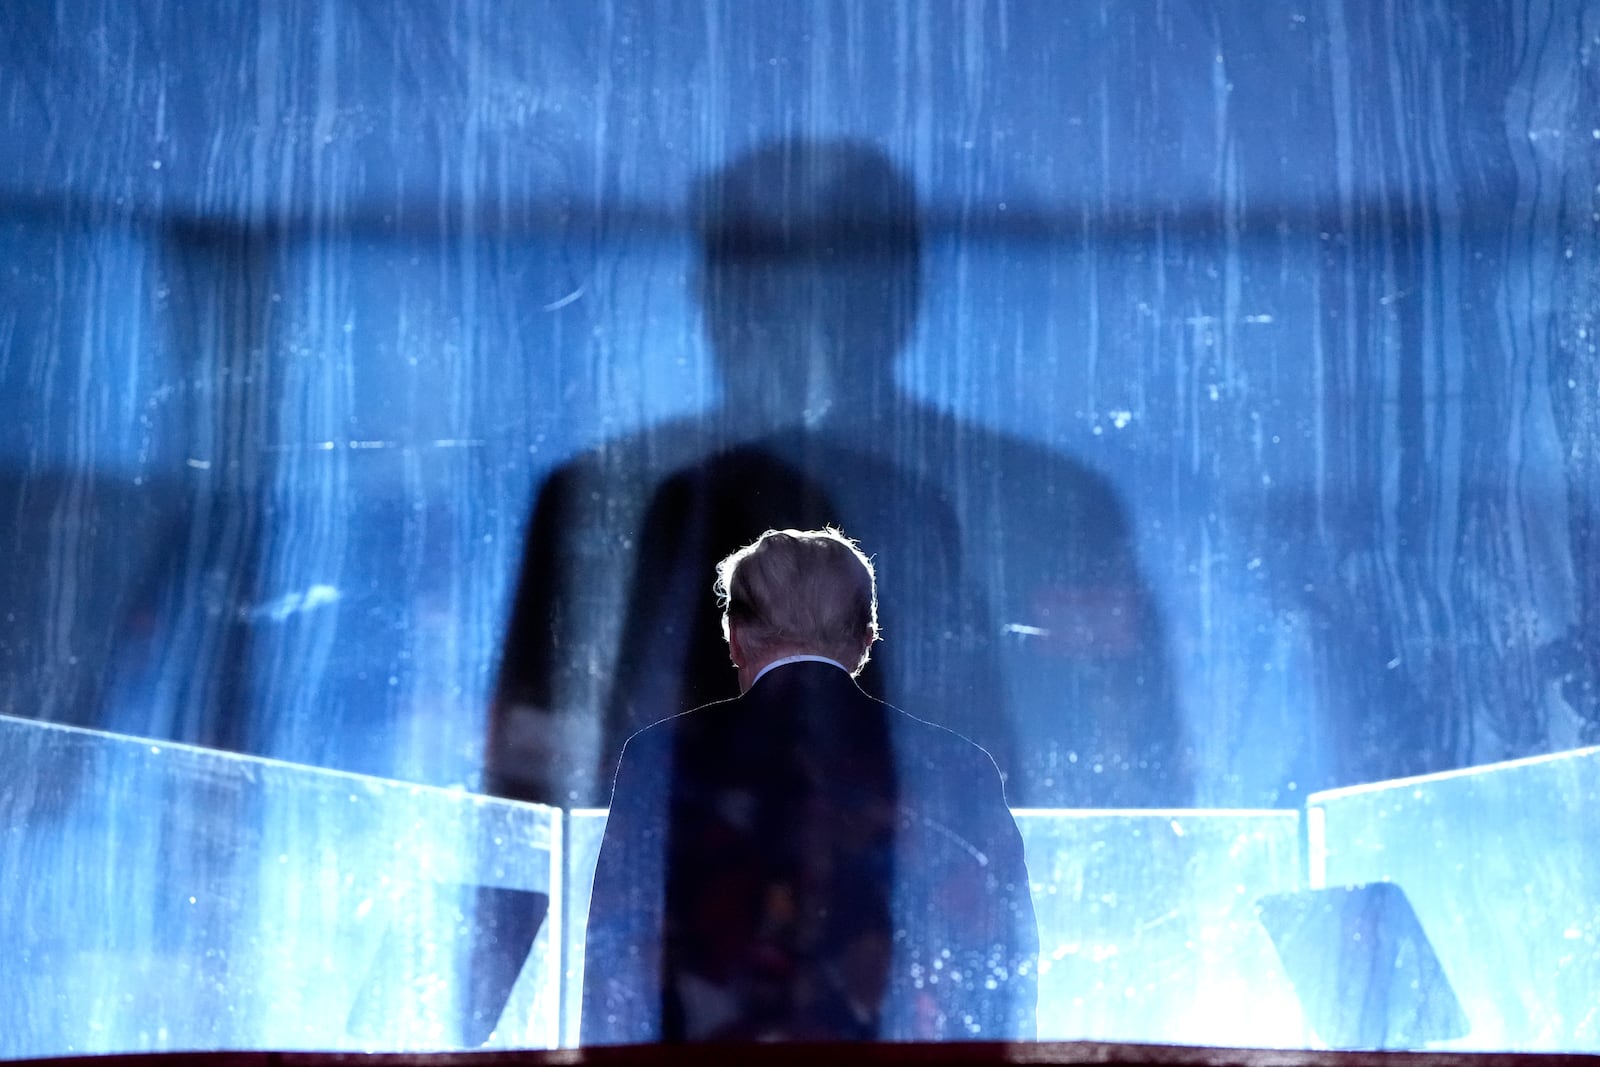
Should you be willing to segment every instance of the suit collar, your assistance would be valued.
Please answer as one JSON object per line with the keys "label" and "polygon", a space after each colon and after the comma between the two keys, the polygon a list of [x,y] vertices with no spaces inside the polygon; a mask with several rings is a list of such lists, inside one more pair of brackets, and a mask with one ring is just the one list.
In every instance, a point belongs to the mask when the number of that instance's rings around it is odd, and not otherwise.
{"label": "suit collar", "polygon": [[805,654],[780,658],[768,664],[760,670],[750,684],[752,689],[762,678],[775,669],[796,663],[811,662],[830,664],[849,675],[850,671],[841,663],[833,659],[817,655]]}

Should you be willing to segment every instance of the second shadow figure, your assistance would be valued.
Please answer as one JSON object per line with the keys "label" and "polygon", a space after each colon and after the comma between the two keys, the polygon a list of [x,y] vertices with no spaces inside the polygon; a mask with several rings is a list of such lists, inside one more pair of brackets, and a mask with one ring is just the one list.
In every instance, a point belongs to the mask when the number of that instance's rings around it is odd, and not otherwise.
{"label": "second shadow figure", "polygon": [[[616,470],[618,455],[653,453],[631,444],[557,471],[540,495],[502,666],[495,738],[518,734],[504,724],[548,692],[560,659],[585,653],[559,630],[579,608],[558,591],[585,585],[559,576],[580,560],[562,540],[594,539],[593,500],[644,492],[648,502],[635,527],[615,534],[638,548],[598,736],[566,724],[598,756],[584,801],[604,803],[623,742],[634,732],[667,716],[734,694],[707,575],[725,553],[771,529],[840,526],[879,552],[885,640],[859,683],[869,693],[963,734],[990,751],[1007,780],[1007,797],[1014,806],[1181,806],[1193,793],[1157,613],[1137,571],[1122,510],[1111,487],[1088,469],[1047,448],[956,419],[899,391],[893,365],[913,332],[922,299],[922,242],[914,185],[878,148],[857,141],[793,139],[767,144],[700,179],[690,198],[702,250],[695,285],[723,382],[724,404],[697,454],[655,467],[641,459]],[[535,741],[525,755],[558,763],[576,753]],[[515,768],[517,753],[491,740],[491,763]]]}

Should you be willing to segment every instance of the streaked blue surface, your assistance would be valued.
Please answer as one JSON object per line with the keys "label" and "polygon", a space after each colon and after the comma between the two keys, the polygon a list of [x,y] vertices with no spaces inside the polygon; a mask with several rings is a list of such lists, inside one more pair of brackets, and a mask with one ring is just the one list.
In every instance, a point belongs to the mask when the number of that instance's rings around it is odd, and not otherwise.
{"label": "streaked blue surface", "polygon": [[[601,507],[568,533],[587,562],[570,605],[556,722],[532,750],[557,763],[577,796],[604,793],[591,766],[642,509],[653,477],[728,428],[716,362],[702,333],[683,203],[692,179],[775,137],[850,135],[881,146],[916,182],[925,231],[923,314],[878,410],[886,426],[915,404],[949,415],[983,449],[1012,434],[1056,466],[1105,479],[1160,619],[1145,666],[1169,672],[1202,806],[1296,806],[1307,791],[1575,747],[1600,729],[1593,635],[1600,610],[1594,499],[1600,473],[1600,249],[1595,236],[1593,5],[1582,0],[1380,6],[1325,0],[1270,10],[1231,0],[1124,5],[997,0],[926,10],[919,4],[541,2],[386,5],[90,3],[8,9],[0,69],[0,547],[20,564],[0,578],[0,710],[441,785],[474,785],[533,493],[553,468],[604,446],[615,462]],[[1008,528],[1007,480],[974,455],[965,481],[945,486],[966,529],[970,581],[997,599],[1037,562],[985,554],[1042,532]],[[1011,670],[1001,699],[1019,744],[1063,764],[1076,748],[1075,715]],[[1016,647],[1032,641],[1025,597],[981,606]],[[1109,627],[1107,603],[1071,601]]]}

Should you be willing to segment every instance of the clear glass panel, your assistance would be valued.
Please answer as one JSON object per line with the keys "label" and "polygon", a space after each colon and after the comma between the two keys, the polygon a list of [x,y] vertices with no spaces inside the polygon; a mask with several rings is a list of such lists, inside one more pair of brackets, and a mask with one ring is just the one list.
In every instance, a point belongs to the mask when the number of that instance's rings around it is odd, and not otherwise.
{"label": "clear glass panel", "polygon": [[[1299,813],[1291,811],[1203,811],[1093,812],[1032,810],[1015,813],[1025,846],[1040,936],[1039,1039],[1193,1043],[1259,1047],[1301,1047],[1309,1040],[1296,999],[1254,909],[1259,897],[1303,887]],[[583,963],[583,920],[606,811],[586,808],[569,816],[569,900],[566,1032],[576,1035]]]}
{"label": "clear glass panel", "polygon": [[565,928],[567,941],[566,947],[565,996],[562,1024],[565,1044],[576,1045],[580,1034],[583,980],[585,963],[584,946],[587,914],[594,874],[605,826],[607,813],[605,809],[575,809],[568,814],[567,862],[568,912],[570,919]]}
{"label": "clear glass panel", "polygon": [[1296,999],[1254,910],[1259,897],[1301,887],[1299,815],[1292,811],[1057,812],[1035,810],[1016,813],[1027,851],[1041,945],[1039,1008],[1040,1039],[1099,1040],[1260,1047],[1303,1047],[1309,1038]]}
{"label": "clear glass panel", "polygon": [[[1404,892],[1463,1009],[1470,1031],[1455,1044],[1470,1048],[1592,1052],[1600,1048],[1600,1011],[1593,992],[1600,987],[1600,838],[1594,817],[1600,803],[1600,749],[1589,749],[1459,772],[1321,793],[1308,799],[1310,873],[1319,887],[1390,883]],[[1389,993],[1391,1014],[1412,1011],[1416,990],[1398,986]]]}
{"label": "clear glass panel", "polygon": [[8,962],[7,996],[0,998],[0,1055],[16,1057],[150,1050],[288,1048],[371,1050],[555,1045],[557,1037],[561,911],[546,906],[560,895],[559,813],[537,806],[0,716],[0,760],[10,779],[0,795],[0,863],[11,879],[0,901],[0,948]]}

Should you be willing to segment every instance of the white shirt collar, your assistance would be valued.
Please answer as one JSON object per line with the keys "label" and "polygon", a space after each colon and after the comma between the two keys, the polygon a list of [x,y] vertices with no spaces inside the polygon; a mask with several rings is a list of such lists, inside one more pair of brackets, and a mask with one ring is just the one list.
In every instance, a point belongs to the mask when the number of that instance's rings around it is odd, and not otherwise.
{"label": "white shirt collar", "polygon": [[790,656],[778,659],[768,664],[760,670],[751,683],[751,687],[769,672],[778,667],[797,662],[818,662],[831,664],[849,674],[849,670],[842,663],[827,657],[807,654]]}

